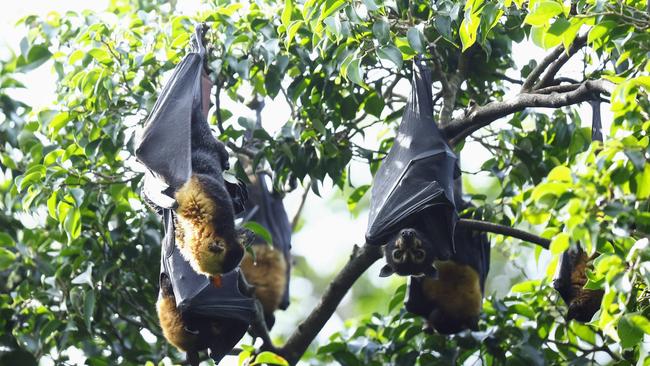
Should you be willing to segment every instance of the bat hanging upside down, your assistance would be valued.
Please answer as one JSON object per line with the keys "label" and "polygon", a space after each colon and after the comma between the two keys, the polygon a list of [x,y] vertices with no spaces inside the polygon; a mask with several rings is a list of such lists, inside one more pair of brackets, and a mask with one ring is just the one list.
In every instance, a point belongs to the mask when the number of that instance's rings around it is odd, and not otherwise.
{"label": "bat hanging upside down", "polygon": [[267,326],[270,330],[275,320],[273,313],[278,309],[284,294],[287,278],[287,264],[282,252],[265,243],[253,245],[252,247],[255,257],[255,259],[247,252],[241,264],[241,269],[246,279],[254,288],[254,293],[256,297],[260,301],[262,305]]}
{"label": "bat hanging upside down", "polygon": [[196,272],[216,276],[233,270],[240,262],[244,254],[244,248],[238,240],[235,228],[233,204],[224,182],[223,171],[229,169],[228,156],[224,144],[214,138],[207,124],[195,124],[192,129],[192,151],[191,160],[193,173],[189,180],[176,191],[175,195],[178,206],[175,211],[176,215],[176,242],[182,254],[191,264]]}

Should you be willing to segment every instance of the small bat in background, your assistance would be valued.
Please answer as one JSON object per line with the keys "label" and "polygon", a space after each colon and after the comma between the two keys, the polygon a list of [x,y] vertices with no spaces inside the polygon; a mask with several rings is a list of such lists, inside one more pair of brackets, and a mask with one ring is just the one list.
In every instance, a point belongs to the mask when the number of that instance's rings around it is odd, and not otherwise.
{"label": "small bat in background", "polygon": [[[591,261],[597,256],[597,252],[593,257],[589,258],[586,252],[578,244],[576,247],[568,249],[562,254],[558,274],[553,283],[554,287],[568,307],[567,316],[568,320],[574,319],[581,322],[589,322],[600,308],[604,292],[603,290],[584,289],[587,279],[586,271],[591,267]],[[603,141],[601,114],[600,111],[600,100],[591,100],[590,104],[592,108],[592,141]]]}

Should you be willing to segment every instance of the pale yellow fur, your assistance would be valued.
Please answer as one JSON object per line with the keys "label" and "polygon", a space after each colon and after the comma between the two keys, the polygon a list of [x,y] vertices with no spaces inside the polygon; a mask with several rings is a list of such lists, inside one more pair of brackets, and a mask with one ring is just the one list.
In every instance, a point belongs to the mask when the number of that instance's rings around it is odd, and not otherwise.
{"label": "pale yellow fur", "polygon": [[[190,263],[195,271],[209,275],[217,275],[222,273],[222,265],[226,249],[225,241],[217,233],[212,223],[218,213],[215,203],[204,191],[198,179],[193,175],[176,193],[176,199],[178,203],[177,216],[176,241],[181,253]],[[208,246],[215,242],[220,243],[223,249],[222,253],[216,253],[209,250]]]}
{"label": "pale yellow fur", "polygon": [[265,313],[269,314],[278,308],[285,290],[286,280],[286,272],[287,266],[282,252],[266,244],[262,245],[253,245],[252,247],[256,257],[256,263],[247,251],[240,266],[248,282],[255,286],[255,294],[262,304]]}
{"label": "pale yellow fur", "polygon": [[176,307],[175,300],[173,297],[159,297],[157,304],[157,311],[163,334],[170,343],[182,351],[187,351],[192,348],[196,341],[196,335],[190,333],[186,331],[179,312]]}

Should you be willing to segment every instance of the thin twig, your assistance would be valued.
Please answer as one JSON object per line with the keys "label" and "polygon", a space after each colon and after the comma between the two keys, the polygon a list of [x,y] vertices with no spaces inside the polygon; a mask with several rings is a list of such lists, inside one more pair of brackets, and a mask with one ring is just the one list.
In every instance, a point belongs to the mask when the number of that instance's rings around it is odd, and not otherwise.
{"label": "thin twig", "polygon": [[220,95],[221,93],[221,85],[218,80],[218,76],[215,91],[215,114],[217,123],[217,127],[221,135],[222,134],[224,133],[223,120],[221,113]]}
{"label": "thin twig", "polygon": [[498,72],[494,72],[493,75],[494,76],[506,81],[510,82],[510,83],[522,85],[524,83],[523,81],[519,79],[515,79],[508,76],[503,73]]}
{"label": "thin twig", "polygon": [[308,183],[305,188],[303,194],[302,193],[300,204],[293,218],[291,223],[292,231],[295,231],[298,225],[300,217],[310,190],[310,188],[311,182],[306,182]]}

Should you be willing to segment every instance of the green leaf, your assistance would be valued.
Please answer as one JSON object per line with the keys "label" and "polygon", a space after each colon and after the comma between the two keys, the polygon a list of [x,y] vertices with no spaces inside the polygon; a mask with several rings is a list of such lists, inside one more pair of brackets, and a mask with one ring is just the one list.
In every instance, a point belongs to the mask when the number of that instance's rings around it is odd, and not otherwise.
{"label": "green leaf", "polygon": [[637,187],[636,193],[637,199],[641,200],[646,199],[650,196],[650,164],[646,163],[643,169],[643,172],[636,175],[636,179]]}
{"label": "green leaf", "polygon": [[380,44],[387,44],[390,40],[390,30],[388,22],[382,19],[378,19],[373,25],[373,34]]}
{"label": "green leaf", "polygon": [[547,196],[551,196],[558,197],[567,191],[569,187],[568,183],[560,182],[546,182],[548,183],[543,183],[534,188],[531,197],[535,202],[538,202]]}
{"label": "green leaf", "polygon": [[285,43],[288,49],[300,28],[304,23],[302,20],[297,20],[292,22],[289,26],[287,31],[287,35]]}
{"label": "green leaf", "polygon": [[62,112],[58,114],[50,121],[48,127],[51,131],[52,134],[55,134],[72,119],[68,112]]}
{"label": "green leaf", "polygon": [[545,49],[549,49],[557,46],[562,42],[562,38],[549,33],[547,30],[548,26],[535,26],[531,28],[531,37],[534,44],[540,47]]}
{"label": "green leaf", "polygon": [[529,24],[535,26],[543,26],[549,24],[551,18],[563,13],[563,5],[557,1],[549,0],[541,0],[536,2],[534,6],[524,20],[524,23]]}
{"label": "green leaf", "polygon": [[270,244],[274,243],[271,235],[269,231],[264,227],[258,223],[254,221],[247,221],[249,222],[245,222],[242,226],[250,230],[265,241],[266,243]]}
{"label": "green leaf", "polygon": [[560,254],[569,248],[570,244],[570,238],[568,234],[562,232],[554,236],[552,240],[549,248],[552,254]]}
{"label": "green leaf", "polygon": [[1,247],[0,248],[0,271],[3,271],[13,264],[16,259],[16,255],[12,252],[5,248]]}
{"label": "green leaf", "polygon": [[113,61],[112,57],[109,52],[101,48],[94,48],[89,51],[88,54],[100,63],[105,65],[109,65],[113,63]]}
{"label": "green leaf", "polygon": [[530,281],[526,281],[515,284],[511,289],[511,292],[516,293],[530,293],[535,292],[541,281],[537,280],[528,280]]}
{"label": "green leaf", "polygon": [[361,85],[361,86],[365,85],[363,81],[361,68],[360,65],[360,59],[356,58],[349,63],[347,69],[347,75],[348,79],[356,84]]}
{"label": "green leaf", "polygon": [[284,7],[283,12],[282,10],[281,20],[282,24],[288,29],[290,25],[292,19],[292,15],[294,7],[293,4],[293,0],[285,0]]}
{"label": "green leaf", "polygon": [[447,16],[441,15],[435,16],[434,26],[439,33],[448,41],[452,41],[451,24],[451,18]]}
{"label": "green leaf", "polygon": [[617,332],[621,342],[620,343],[622,348],[630,348],[636,346],[643,338],[644,333],[630,318],[630,314],[627,314],[619,319],[618,323]]}
{"label": "green leaf", "polygon": [[68,61],[70,65],[72,65],[83,58],[86,54],[84,51],[80,50],[76,50],[70,54]]}
{"label": "green leaf", "polygon": [[30,173],[25,175],[24,175],[17,185],[19,190],[19,191],[23,191],[30,186],[36,183],[41,181],[43,177],[42,173],[39,171],[34,171]]}
{"label": "green leaf", "polygon": [[371,115],[376,116],[374,117],[380,118],[385,105],[384,100],[377,93],[373,91],[366,98],[364,105],[364,110]]}
{"label": "green leaf", "polygon": [[370,187],[370,185],[364,185],[355,189],[349,197],[347,201],[347,206],[349,211],[353,211],[356,207],[357,204],[366,193]]}
{"label": "green leaf", "polygon": [[402,67],[403,63],[403,59],[402,54],[398,48],[393,45],[388,45],[379,48],[376,52],[379,58],[391,62],[399,71]]}
{"label": "green leaf", "polygon": [[379,8],[378,4],[374,1],[376,0],[362,0],[365,6],[367,7],[368,11],[377,11]]}
{"label": "green leaf", "polygon": [[327,0],[321,14],[319,18],[320,20],[321,21],[329,16],[338,10],[346,4],[346,0]]}
{"label": "green leaf", "polygon": [[35,45],[30,48],[28,52],[27,57],[22,57],[18,60],[17,65],[21,71],[29,71],[34,69],[38,67],[47,61],[52,55],[49,51],[47,47],[43,45]]}
{"label": "green leaf", "polygon": [[549,181],[572,182],[571,171],[568,167],[564,166],[557,166],[550,171],[547,178]]}
{"label": "green leaf", "polygon": [[0,232],[0,247],[11,247],[15,246],[15,243],[13,239],[8,233]]}
{"label": "green leaf", "polygon": [[423,39],[423,35],[421,34],[420,30],[414,27],[410,27],[407,32],[407,39],[412,49],[419,53],[424,53]]}
{"label": "green leaf", "polygon": [[388,313],[392,312],[396,309],[401,305],[403,304],[406,292],[406,284],[401,284],[396,290],[388,305]]}
{"label": "green leaf", "polygon": [[250,364],[251,366],[256,365],[266,364],[271,365],[288,366],[289,364],[287,360],[280,356],[268,351],[264,351],[257,355],[254,361]]}
{"label": "green leaf", "polygon": [[96,300],[94,290],[89,290],[85,292],[84,299],[84,307],[83,311],[84,321],[86,327],[90,332],[91,328],[91,323],[94,312]]}
{"label": "green leaf", "polygon": [[589,32],[587,40],[589,44],[596,42],[594,41],[599,41],[603,38],[607,37],[611,33],[612,29],[616,27],[617,23],[613,21],[609,20],[607,21],[603,21],[596,24]]}
{"label": "green leaf", "polygon": [[50,196],[47,201],[48,212],[51,218],[58,219],[56,210],[57,200],[57,193],[55,190]]}
{"label": "green leaf", "polygon": [[548,30],[548,33],[557,36],[562,36],[564,32],[568,30],[570,28],[571,24],[569,21],[564,18],[558,18],[550,27]]}
{"label": "green leaf", "polygon": [[80,210],[74,207],[70,207],[70,208],[67,212],[64,222],[64,229],[71,239],[75,239],[78,238],[81,232],[81,217]]}
{"label": "green leaf", "polygon": [[473,13],[471,9],[465,11],[465,15],[462,22],[460,26],[460,35],[462,46],[463,44],[462,50],[463,52],[473,45],[476,41],[477,35],[477,31],[480,24],[480,18],[477,14]]}

